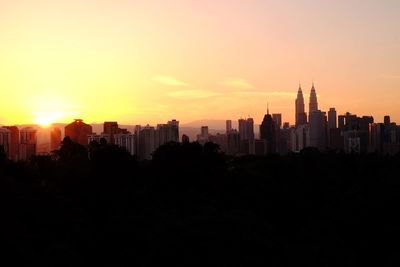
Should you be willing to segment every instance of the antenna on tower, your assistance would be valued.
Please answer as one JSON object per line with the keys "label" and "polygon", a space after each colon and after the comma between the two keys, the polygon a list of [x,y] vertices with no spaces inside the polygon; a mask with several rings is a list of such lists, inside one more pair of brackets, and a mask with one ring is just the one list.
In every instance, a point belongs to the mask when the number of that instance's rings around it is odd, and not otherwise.
{"label": "antenna on tower", "polygon": [[269,102],[267,102],[267,114],[269,114]]}

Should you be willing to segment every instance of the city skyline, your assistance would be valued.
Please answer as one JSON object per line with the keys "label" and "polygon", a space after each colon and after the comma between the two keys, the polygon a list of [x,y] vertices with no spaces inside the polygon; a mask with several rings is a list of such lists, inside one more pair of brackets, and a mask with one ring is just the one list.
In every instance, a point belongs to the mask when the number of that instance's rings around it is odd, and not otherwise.
{"label": "city skyline", "polygon": [[166,123],[158,123],[154,126],[147,124],[135,124],[134,128],[130,125],[121,125],[116,121],[103,121],[103,128],[98,132],[98,125],[85,123],[83,119],[75,119],[71,123],[64,125],[64,135],[61,130],[62,125],[50,125],[45,137],[32,127],[25,127],[19,130],[17,126],[6,126],[0,127],[0,143],[9,159],[27,159],[36,154],[50,154],[57,150],[65,142],[74,142],[84,147],[92,146],[97,144],[104,145],[108,144],[115,145],[124,149],[139,159],[151,160],[154,152],[160,147],[170,142],[177,143],[188,143],[192,140],[203,146],[210,142],[216,144],[221,151],[231,156],[278,154],[285,155],[291,152],[298,153],[307,148],[313,148],[324,152],[329,150],[338,152],[353,153],[380,153],[393,155],[399,152],[400,146],[400,127],[391,119],[390,115],[385,115],[382,122],[369,115],[360,115],[348,112],[339,115],[335,107],[330,107],[328,111],[324,111],[319,105],[317,90],[313,81],[310,92],[307,111],[302,88],[300,83],[298,89],[294,107],[296,121],[292,125],[282,119],[282,113],[270,113],[269,102],[261,124],[255,124],[253,117],[238,118],[237,124],[233,124],[231,119],[224,120],[225,130],[221,131],[222,127],[211,132],[207,122],[200,125],[200,132],[193,137],[193,127],[188,127],[180,132],[180,121],[175,119],[170,120]]}
{"label": "city skyline", "polygon": [[333,2],[293,1],[181,1],[112,2],[108,1],[6,1],[0,1],[0,89],[2,93],[0,100],[0,123],[4,125],[15,124],[62,122],[67,123],[76,118],[81,118],[90,123],[116,120],[123,124],[140,123],[154,123],[174,118],[186,123],[199,119],[225,119],[251,116],[259,124],[265,112],[267,99],[271,106],[271,112],[283,113],[283,121],[294,123],[293,101],[296,97],[296,85],[300,80],[306,100],[314,80],[318,93],[318,105],[324,111],[334,106],[339,114],[347,112],[370,115],[380,119],[389,113],[394,121],[400,121],[400,109],[396,101],[400,95],[400,71],[398,65],[400,57],[400,19],[396,11],[400,9],[399,1],[337,1]]}

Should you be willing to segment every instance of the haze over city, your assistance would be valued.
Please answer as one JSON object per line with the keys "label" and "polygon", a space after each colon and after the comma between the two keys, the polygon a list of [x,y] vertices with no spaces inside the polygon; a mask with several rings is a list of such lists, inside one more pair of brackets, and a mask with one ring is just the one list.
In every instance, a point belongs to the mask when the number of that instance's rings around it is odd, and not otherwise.
{"label": "haze over city", "polygon": [[54,122],[68,123],[75,118],[84,118],[88,123],[115,120],[122,124],[155,123],[177,117],[182,124],[201,119],[235,119],[250,116],[259,124],[266,111],[266,101],[270,103],[271,112],[283,113],[283,121],[295,122],[294,102],[299,81],[307,99],[313,80],[317,89],[319,105],[323,111],[334,106],[340,115],[348,111],[356,114],[373,115],[380,122],[384,115],[391,115],[392,121],[400,121],[400,109],[397,102],[400,96],[400,30],[400,1],[231,1],[98,1],[3,1],[0,5],[0,125],[36,123],[44,125]]}

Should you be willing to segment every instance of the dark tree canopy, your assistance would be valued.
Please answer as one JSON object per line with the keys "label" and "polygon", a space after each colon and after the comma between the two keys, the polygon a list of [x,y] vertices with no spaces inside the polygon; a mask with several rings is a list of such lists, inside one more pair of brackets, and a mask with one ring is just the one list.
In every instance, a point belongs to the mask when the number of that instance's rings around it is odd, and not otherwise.
{"label": "dark tree canopy", "polygon": [[5,246],[3,260],[11,260],[11,266],[155,266],[171,264],[178,266],[360,266],[368,264],[378,266],[398,266],[398,240],[400,236],[400,222],[396,212],[400,203],[400,157],[383,157],[376,155],[346,155],[333,152],[324,153],[311,149],[285,156],[273,155],[262,157],[251,156],[236,158],[224,156],[216,145],[208,143],[203,146],[198,143],[167,143],[154,152],[152,162],[139,162],[125,150],[103,141],[90,143],[87,148],[65,138],[56,157],[38,156],[27,162],[8,162],[0,149],[0,207],[2,218],[0,222],[0,235]]}

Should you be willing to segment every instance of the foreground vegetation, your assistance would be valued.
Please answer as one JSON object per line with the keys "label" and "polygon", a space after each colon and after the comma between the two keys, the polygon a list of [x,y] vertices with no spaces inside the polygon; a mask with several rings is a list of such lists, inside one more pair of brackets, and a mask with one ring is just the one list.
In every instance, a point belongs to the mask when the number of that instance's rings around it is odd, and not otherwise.
{"label": "foreground vegetation", "polygon": [[278,156],[229,158],[220,153],[216,145],[209,143],[203,147],[196,143],[181,144],[171,143],[159,148],[151,162],[138,162],[124,150],[111,145],[91,143],[89,151],[65,138],[60,150],[50,157],[44,156],[34,158],[29,162],[11,162],[0,156],[0,196],[1,220],[0,234],[3,245],[3,260],[9,259],[15,266],[150,266],[171,264],[175,266],[300,266],[359,266],[367,263],[379,266],[398,266],[398,241],[400,237],[400,222],[397,215],[400,202],[400,157],[380,157],[376,155],[357,156],[330,153],[322,154],[312,149],[282,157]]}

